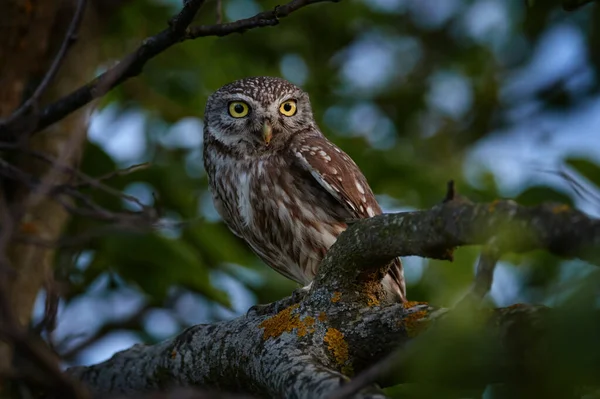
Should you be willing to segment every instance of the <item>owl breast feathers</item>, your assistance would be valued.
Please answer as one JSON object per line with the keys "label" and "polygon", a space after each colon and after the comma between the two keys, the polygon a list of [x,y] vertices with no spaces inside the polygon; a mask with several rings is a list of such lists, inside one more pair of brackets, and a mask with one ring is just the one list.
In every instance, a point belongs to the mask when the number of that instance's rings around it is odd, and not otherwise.
{"label": "owl breast feathers", "polygon": [[[324,136],[315,123],[307,93],[283,79],[267,77],[257,77],[239,80],[223,87],[208,98],[205,114],[204,139],[204,162],[215,207],[231,231],[243,239],[265,263],[283,275],[305,286],[313,280],[320,262],[339,234],[345,230],[347,220],[370,217],[381,214],[381,210],[365,178],[353,160]],[[383,282],[387,294],[399,301],[406,301],[402,263],[396,258]]]}

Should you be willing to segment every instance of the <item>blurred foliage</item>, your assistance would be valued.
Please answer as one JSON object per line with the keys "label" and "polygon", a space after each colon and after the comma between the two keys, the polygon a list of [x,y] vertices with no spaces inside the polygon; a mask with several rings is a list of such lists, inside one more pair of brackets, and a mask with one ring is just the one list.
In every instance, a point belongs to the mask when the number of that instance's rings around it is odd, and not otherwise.
{"label": "blurred foliage", "polygon": [[[108,184],[157,206],[165,213],[165,223],[155,232],[108,234],[94,237],[80,246],[61,249],[57,255],[58,277],[67,285],[60,318],[64,330],[79,329],[77,311],[69,312],[70,305],[89,299],[85,311],[92,312],[115,293],[133,291],[145,302],[170,314],[156,323],[181,326],[240,315],[252,304],[269,302],[290,294],[296,285],[267,268],[218,219],[212,207],[201,157],[202,115],[207,96],[222,85],[245,76],[262,75],[282,76],[303,87],[310,94],[315,116],[323,132],[357,161],[387,211],[430,207],[443,199],[447,180],[454,179],[461,194],[475,201],[488,201],[507,196],[527,205],[553,200],[600,214],[600,133],[576,120],[599,110],[600,26],[600,7],[592,4],[572,13],[563,12],[559,1],[526,2],[517,0],[358,0],[309,6],[282,20],[279,26],[223,37],[203,38],[175,46],[148,63],[142,75],[118,87],[103,98],[93,120],[82,169],[94,177],[141,162],[151,162],[150,168],[112,178]],[[503,258],[491,300],[503,304],[525,301],[567,305],[571,284],[587,275],[588,265],[562,261],[542,252]],[[406,259],[409,298],[450,307],[469,286],[478,254],[477,247],[457,250],[455,263],[414,259]],[[139,0],[127,2],[106,24],[110,33],[102,45],[107,54],[117,59],[136,47],[142,39],[164,28],[169,17],[179,9],[179,1]],[[225,21],[246,17],[278,5],[277,1],[223,0]],[[74,217],[65,235],[78,238],[100,227],[100,222]],[[135,209],[134,205],[90,188],[87,192],[98,203],[110,209]],[[195,22],[215,23],[216,1],[208,1]],[[149,334],[145,323],[136,332],[138,339],[152,342],[166,337],[159,333]],[[558,172],[564,168],[587,190],[578,190]],[[574,145],[564,147],[565,135],[575,132]],[[522,148],[528,145],[532,148],[524,158]],[[122,304],[130,314],[136,306]]]}

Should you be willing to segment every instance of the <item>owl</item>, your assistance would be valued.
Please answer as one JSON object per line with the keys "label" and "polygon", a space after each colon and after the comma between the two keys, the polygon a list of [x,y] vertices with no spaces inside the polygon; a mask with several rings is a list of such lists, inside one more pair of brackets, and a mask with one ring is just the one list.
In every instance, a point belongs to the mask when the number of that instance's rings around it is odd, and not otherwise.
{"label": "owl", "polygon": [[[314,120],[308,94],[284,79],[269,77],[253,77],[236,81],[221,88],[209,97],[205,111],[203,158],[215,207],[231,231],[243,239],[266,264],[286,277],[308,288],[326,252],[346,228],[348,220],[374,216],[383,213],[363,174],[351,158],[322,134]],[[382,282],[389,299],[396,301],[406,301],[404,276],[401,261],[396,258]]]}

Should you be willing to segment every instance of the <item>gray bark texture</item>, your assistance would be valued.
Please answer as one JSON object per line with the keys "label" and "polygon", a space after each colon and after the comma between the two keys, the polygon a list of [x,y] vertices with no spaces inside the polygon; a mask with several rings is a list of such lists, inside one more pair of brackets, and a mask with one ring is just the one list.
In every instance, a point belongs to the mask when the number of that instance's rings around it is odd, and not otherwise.
{"label": "gray bark texture", "polygon": [[[69,369],[68,374],[86,384],[97,397],[119,394],[136,394],[182,386],[196,386],[228,392],[240,392],[261,397],[288,398],[328,398],[332,397],[385,398],[381,390],[367,378],[364,385],[353,387],[351,378],[372,367],[392,353],[405,360],[415,355],[415,342],[428,339],[443,341],[460,325],[469,325],[477,339],[461,350],[462,362],[469,357],[474,374],[482,370],[481,362],[490,362],[481,349],[515,353],[535,353],[535,347],[543,345],[540,336],[552,311],[542,306],[520,305],[497,309],[438,309],[425,303],[386,304],[380,282],[389,260],[396,256],[416,255],[449,260],[456,246],[493,243],[496,253],[520,252],[541,248],[564,257],[577,257],[598,263],[600,246],[600,222],[565,206],[548,204],[535,207],[522,207],[511,201],[499,201],[489,204],[472,204],[462,200],[451,198],[446,202],[426,211],[389,214],[355,222],[341,235],[324,260],[310,291],[252,311],[247,316],[214,324],[193,326],[172,339],[153,346],[137,345],[100,364]],[[396,362],[389,383],[397,383],[407,378],[400,363]],[[497,376],[520,365],[508,360],[493,365]]]}

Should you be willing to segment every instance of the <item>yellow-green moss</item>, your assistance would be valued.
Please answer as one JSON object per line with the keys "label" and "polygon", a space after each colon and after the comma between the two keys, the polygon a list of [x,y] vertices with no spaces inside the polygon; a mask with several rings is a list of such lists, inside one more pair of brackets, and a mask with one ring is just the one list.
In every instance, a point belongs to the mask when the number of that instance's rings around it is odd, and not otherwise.
{"label": "yellow-green moss", "polygon": [[345,341],[343,333],[338,330],[334,328],[328,328],[324,337],[324,342],[328,345],[328,349],[331,353],[335,361],[341,368],[342,373],[348,375],[352,374],[352,367],[349,361],[349,350],[347,342]]}
{"label": "yellow-green moss", "polygon": [[290,332],[296,329],[297,334],[299,337],[303,337],[310,333],[314,333],[315,318],[311,316],[307,316],[303,319],[300,319],[299,315],[292,312],[300,306],[297,304],[289,307],[281,311],[277,314],[267,319],[260,324],[259,327],[264,329],[263,335],[263,339],[275,338],[286,332]]}

